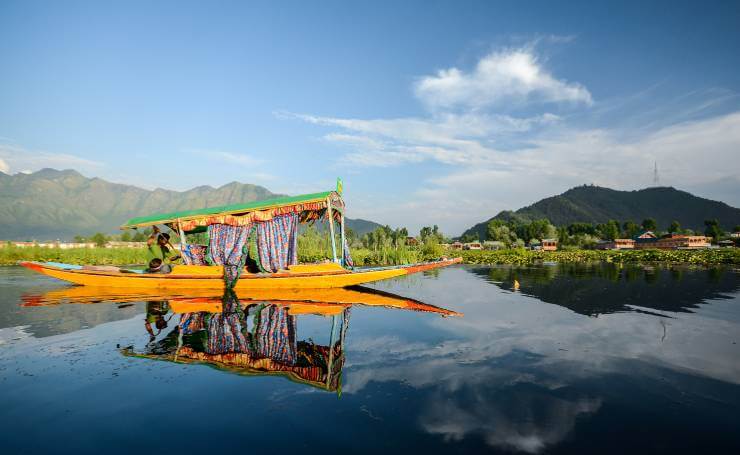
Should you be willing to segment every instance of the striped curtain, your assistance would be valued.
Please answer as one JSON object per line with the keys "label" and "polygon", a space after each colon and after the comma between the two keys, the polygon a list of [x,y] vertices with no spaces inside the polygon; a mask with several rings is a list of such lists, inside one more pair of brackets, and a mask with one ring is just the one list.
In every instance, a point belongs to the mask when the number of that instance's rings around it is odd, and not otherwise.
{"label": "striped curtain", "polygon": [[227,288],[232,288],[240,276],[243,269],[246,258],[246,248],[250,227],[248,226],[232,226],[221,224],[213,224],[208,226],[209,247],[206,260],[210,263],[224,266],[224,277]]}
{"label": "striped curtain", "polygon": [[246,326],[238,299],[233,290],[226,290],[222,300],[222,312],[218,313],[212,314],[208,323],[208,339],[206,347],[207,354],[240,353],[248,353],[249,344],[243,330]]}
{"label": "striped curtain", "polygon": [[299,221],[299,215],[294,213],[274,217],[271,221],[257,222],[256,227],[258,257],[261,268],[269,272],[275,272],[286,269],[289,265],[298,264],[297,253],[297,232]]}
{"label": "striped curtain", "polygon": [[279,307],[275,305],[267,305],[260,312],[256,321],[255,334],[254,338],[256,354],[258,357],[269,358],[285,365],[294,365],[296,361],[297,346],[296,333],[296,317],[289,314],[289,307]]}
{"label": "striped curtain", "polygon": [[351,256],[349,247],[347,243],[345,242],[343,246],[343,265],[346,267],[353,268],[354,264]]}

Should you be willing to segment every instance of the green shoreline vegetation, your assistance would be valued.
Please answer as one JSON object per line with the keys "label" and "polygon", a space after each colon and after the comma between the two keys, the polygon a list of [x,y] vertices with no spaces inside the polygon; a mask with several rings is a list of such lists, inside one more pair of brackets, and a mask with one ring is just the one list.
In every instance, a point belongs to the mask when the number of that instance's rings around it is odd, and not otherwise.
{"label": "green shoreline vegetation", "polygon": [[[415,247],[404,246],[397,248],[379,248],[375,250],[364,248],[354,248],[351,252],[356,266],[390,265],[414,263],[446,256],[451,257],[461,256],[466,264],[504,264],[525,265],[543,262],[578,262],[601,261],[617,263],[678,263],[700,265],[740,265],[740,248],[730,248],[699,250],[577,250],[555,251],[534,251],[521,248],[495,251],[481,250],[446,251],[438,245],[431,244]],[[0,265],[14,265],[21,261],[48,261],[84,265],[142,265],[146,262],[144,249],[128,248],[75,248],[71,249],[32,247],[21,248],[12,246],[0,247]],[[326,249],[309,248],[299,254],[299,262],[305,263],[326,260]]]}
{"label": "green shoreline vegetation", "polygon": [[685,250],[664,250],[652,249],[630,250],[575,250],[553,251],[537,251],[522,249],[500,250],[496,251],[476,250],[459,251],[464,263],[473,264],[504,264],[525,265],[546,262],[585,262],[600,261],[616,263],[668,263],[702,265],[714,265],[727,264],[736,265],[740,264],[740,248],[722,248],[720,249]]}
{"label": "green shoreline vegetation", "polygon": [[[422,228],[418,237],[410,237],[406,228],[391,229],[388,225],[359,236],[349,229],[345,232],[355,266],[401,265],[432,260],[442,257],[462,257],[465,264],[508,264],[523,265],[541,262],[578,262],[601,261],[620,263],[676,263],[702,265],[740,264],[740,248],[717,248],[702,250],[662,250],[652,249],[630,250],[589,250],[596,238],[618,238],[620,225],[615,221],[600,225],[581,223],[558,229],[544,219],[528,223],[504,223],[494,220],[489,223],[487,239],[500,241],[507,248],[496,250],[446,250],[441,243],[451,243],[435,226]],[[145,230],[131,237],[127,232],[120,236],[108,237],[99,233],[87,238],[77,237],[74,241],[95,243],[97,247],[64,249],[35,246],[19,247],[8,244],[0,246],[0,265],[13,265],[21,261],[46,261],[85,265],[145,265],[145,249],[123,247],[107,248],[103,247],[109,240],[132,241],[144,241],[151,231]],[[324,226],[307,226],[300,234],[298,240],[298,258],[301,263],[319,262],[328,258],[331,250],[331,241]],[[550,236],[558,238],[562,249],[555,251],[532,250],[524,248],[522,238],[538,239]],[[646,219],[641,226],[626,222],[624,234],[633,234],[641,228],[656,228],[653,219]],[[707,234],[714,234],[714,240],[722,238],[721,232],[711,232],[719,224],[714,220],[707,220]],[[204,233],[188,235],[188,242],[204,244],[208,241]],[[680,232],[680,226],[676,223],[669,228],[669,232]],[[338,233],[335,240],[337,246],[342,244]],[[173,233],[173,243],[178,244],[179,238]],[[462,239],[469,241],[478,239]]]}

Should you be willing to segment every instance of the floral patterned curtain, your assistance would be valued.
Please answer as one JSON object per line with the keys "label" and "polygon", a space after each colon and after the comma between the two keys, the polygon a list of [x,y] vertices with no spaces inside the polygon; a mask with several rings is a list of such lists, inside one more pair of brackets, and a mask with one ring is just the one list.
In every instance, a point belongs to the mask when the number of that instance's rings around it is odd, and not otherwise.
{"label": "floral patterned curtain", "polygon": [[250,228],[249,226],[232,226],[221,224],[213,224],[208,226],[209,247],[206,259],[209,263],[224,266],[224,277],[227,288],[232,288],[242,273],[247,255],[245,247],[247,244]]}
{"label": "floral patterned curtain", "polygon": [[256,225],[257,258],[260,266],[264,271],[273,272],[286,269],[290,265],[297,264],[297,231],[299,222],[299,218],[298,214],[293,213],[274,217],[271,221],[258,222]]}

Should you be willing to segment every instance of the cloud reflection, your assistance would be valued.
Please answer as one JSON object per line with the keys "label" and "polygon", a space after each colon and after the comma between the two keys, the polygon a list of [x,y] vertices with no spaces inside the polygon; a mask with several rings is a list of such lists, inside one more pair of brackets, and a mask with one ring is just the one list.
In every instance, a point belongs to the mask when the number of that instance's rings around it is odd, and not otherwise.
{"label": "cloud reflection", "polygon": [[[662,384],[659,393],[687,392],[687,383],[666,383],[666,376],[705,378],[731,384],[740,384],[740,365],[736,361],[739,347],[732,343],[740,332],[740,321],[730,307],[738,302],[736,276],[724,277],[735,285],[720,290],[707,282],[704,287],[706,296],[692,294],[692,306],[679,301],[672,312],[670,302],[644,301],[637,296],[629,302],[651,308],[651,313],[632,311],[620,301],[615,312],[604,306],[606,313],[580,314],[565,291],[549,304],[535,297],[504,289],[485,280],[485,276],[458,269],[445,271],[443,279],[425,280],[421,298],[436,304],[458,303],[455,309],[464,311],[465,318],[427,321],[434,330],[424,330],[425,334],[439,334],[438,338],[421,341],[412,334],[350,340],[351,362],[344,390],[346,394],[359,393],[372,383],[395,382],[409,386],[422,396],[423,408],[418,414],[418,424],[424,431],[441,436],[445,441],[459,441],[468,437],[480,437],[489,445],[503,449],[537,453],[564,440],[580,418],[596,415],[605,399],[604,392],[585,392],[583,383],[602,384],[611,379],[632,376],[648,384]],[[701,271],[687,271],[689,277],[669,283],[680,294],[682,287],[690,286],[693,292],[700,288],[695,280],[717,279]],[[604,279],[600,283],[602,296],[625,284]],[[652,301],[661,296],[652,292],[642,295]],[[579,295],[578,288],[570,286],[571,297]],[[385,285],[390,292],[399,284]],[[583,280],[584,285],[592,286],[594,282]],[[648,287],[660,289],[656,284],[647,283]],[[548,283],[540,283],[544,292]]]}

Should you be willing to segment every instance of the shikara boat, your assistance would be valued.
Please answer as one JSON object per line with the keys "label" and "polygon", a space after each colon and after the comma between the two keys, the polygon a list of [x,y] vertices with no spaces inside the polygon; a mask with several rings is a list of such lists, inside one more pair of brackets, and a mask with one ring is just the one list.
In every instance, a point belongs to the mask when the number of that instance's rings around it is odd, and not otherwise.
{"label": "shikara boat", "polygon": [[[461,262],[459,258],[410,265],[349,270],[336,263],[292,265],[287,270],[276,273],[243,273],[234,286],[236,291],[268,289],[310,289],[347,287],[401,276],[447,266]],[[79,285],[105,287],[156,289],[197,289],[224,290],[223,267],[216,266],[176,265],[171,274],[153,274],[137,273],[123,269],[119,271],[105,271],[87,270],[79,266],[55,263],[31,262],[21,262],[20,265],[48,276]]]}
{"label": "shikara boat", "polygon": [[[139,270],[117,269],[99,269],[59,263],[21,262],[20,265],[40,273],[75,284],[89,286],[152,289],[195,289],[222,290],[228,286],[238,291],[261,289],[296,289],[341,288],[410,274],[442,267],[461,262],[461,258],[443,259],[435,261],[401,266],[366,268],[353,268],[345,235],[344,209],[345,205],[341,195],[341,181],[338,181],[337,189],[333,191],[240,204],[169,213],[133,218],[120,228],[127,229],[164,225],[179,235],[185,265],[176,265],[170,274],[146,274]],[[187,245],[188,234],[210,232],[212,226],[251,230],[248,242],[254,242],[254,250],[244,254],[252,255],[260,267],[251,271],[244,267],[244,259],[237,267],[238,273],[230,272],[240,278],[234,282],[225,285],[223,265],[209,265],[223,263],[228,260],[219,259],[212,251],[222,246],[210,238],[209,246]],[[276,266],[270,255],[297,257],[297,223],[312,223],[318,220],[328,221],[328,234],[331,240],[331,256],[325,263],[297,264],[295,260]],[[283,221],[290,217],[286,234],[285,224],[280,225],[282,231],[275,235],[280,242],[284,236],[290,237],[281,245],[272,238],[261,239],[259,228]],[[202,251],[208,251],[209,266],[204,264]],[[339,234],[335,233],[335,223],[339,223]],[[197,250],[202,252],[200,257],[192,252]]]}

